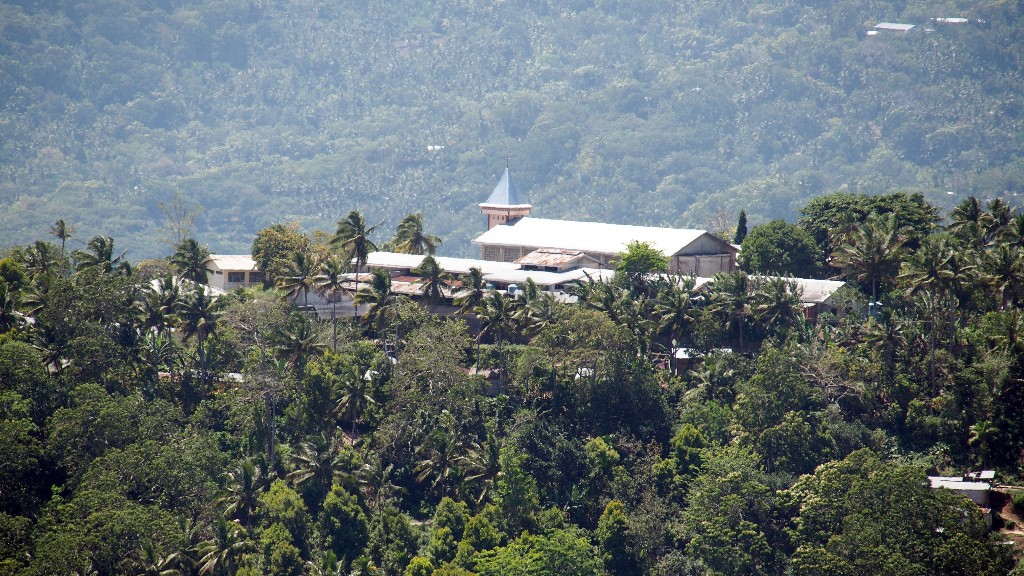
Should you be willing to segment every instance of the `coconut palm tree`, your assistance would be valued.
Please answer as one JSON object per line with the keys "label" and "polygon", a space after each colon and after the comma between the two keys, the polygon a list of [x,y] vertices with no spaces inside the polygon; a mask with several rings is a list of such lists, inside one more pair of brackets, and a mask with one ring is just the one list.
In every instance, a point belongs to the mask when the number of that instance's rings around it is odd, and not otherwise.
{"label": "coconut palm tree", "polygon": [[130,265],[124,258],[126,251],[122,251],[120,255],[114,257],[114,239],[108,236],[96,236],[89,241],[85,251],[76,250],[72,254],[75,264],[76,271],[97,267],[104,273],[110,273],[115,272],[120,274],[129,275],[131,271]]}
{"label": "coconut palm tree", "polygon": [[544,291],[539,291],[534,298],[529,299],[513,314],[518,325],[523,327],[524,334],[532,338],[535,337],[547,327],[553,324],[557,318],[560,304],[554,294]]}
{"label": "coconut palm tree", "polygon": [[433,256],[428,255],[423,259],[421,263],[413,272],[422,278],[421,287],[423,297],[426,302],[431,305],[436,305],[443,300],[450,289],[451,276],[439,266]]}
{"label": "coconut palm tree", "polygon": [[370,284],[359,290],[354,297],[354,301],[357,306],[365,304],[369,306],[363,318],[365,323],[379,333],[383,331],[389,318],[391,310],[395,301],[395,297],[391,291],[391,279],[389,273],[384,270],[374,270],[371,276]]}
{"label": "coconut palm tree", "polygon": [[693,292],[695,287],[695,277],[684,277],[670,283],[658,292],[654,302],[654,312],[658,322],[658,329],[660,333],[665,334],[670,342],[678,342],[683,340],[683,335],[692,324],[694,320]]}
{"label": "coconut palm tree", "polygon": [[486,282],[481,269],[477,267],[471,267],[467,274],[461,275],[459,279],[462,285],[457,294],[455,301],[460,307],[459,313],[464,315],[475,310],[485,297],[487,290]]}
{"label": "coconut palm tree", "polygon": [[898,226],[895,214],[889,214],[883,217],[872,216],[847,237],[846,242],[839,246],[832,255],[832,265],[844,270],[847,276],[855,279],[860,282],[867,282],[871,287],[872,302],[877,302],[877,294],[879,284],[897,276],[904,252],[906,239],[902,229]]}
{"label": "coconut palm tree", "polygon": [[420,255],[424,254],[433,255],[442,242],[437,236],[424,233],[422,212],[405,216],[398,226],[392,243],[396,252]]}
{"label": "coconut palm tree", "polygon": [[218,501],[223,507],[225,517],[237,520],[245,527],[251,527],[254,518],[259,496],[266,487],[265,478],[261,468],[251,459],[245,459],[235,465],[225,473],[225,481],[224,494]]}
{"label": "coconut palm tree", "polygon": [[187,238],[175,247],[175,252],[170,258],[170,262],[178,273],[178,277],[203,285],[208,283],[207,270],[205,264],[210,255],[209,250],[191,238]]}
{"label": "coconut palm tree", "polygon": [[26,271],[34,278],[52,274],[62,273],[66,267],[66,261],[63,253],[58,253],[55,245],[49,242],[41,241],[36,241],[22,253],[22,262]]}
{"label": "coconut palm tree", "polygon": [[150,539],[145,539],[135,554],[125,559],[121,564],[121,568],[128,574],[139,576],[178,576],[182,573],[179,567],[181,559],[179,553],[164,554],[160,548]]}
{"label": "coconut palm tree", "polygon": [[158,279],[152,284],[145,287],[138,302],[142,316],[142,326],[144,330],[155,330],[158,335],[162,335],[169,331],[173,324],[175,319],[174,315],[181,297],[180,286],[170,274]]}
{"label": "coconut palm tree", "polygon": [[341,394],[335,407],[335,415],[342,419],[347,419],[351,424],[350,437],[354,439],[356,426],[366,409],[376,402],[371,394],[372,372],[363,372],[358,365],[353,364],[345,370],[341,382]]}
{"label": "coconut palm tree", "polygon": [[1002,309],[1006,309],[1012,302],[1017,305],[1024,281],[1024,258],[1019,250],[1004,244],[984,253],[980,261],[979,267],[983,278],[992,290],[994,298],[999,302]]}
{"label": "coconut palm tree", "polygon": [[332,349],[337,352],[337,322],[336,307],[338,296],[346,292],[344,275],[347,269],[346,261],[336,257],[330,257],[321,264],[319,273],[314,279],[314,289],[319,296],[326,298],[331,302],[332,334]]}
{"label": "coconut palm tree", "polygon": [[803,318],[803,310],[801,300],[801,291],[798,285],[791,279],[774,277],[765,279],[760,279],[754,282],[754,289],[751,300],[751,309],[754,317],[769,330],[773,329],[783,332],[798,324]]}
{"label": "coconut palm tree", "polygon": [[69,240],[74,232],[74,227],[67,223],[62,219],[58,219],[50,229],[50,233],[56,237],[61,241],[61,252],[62,256],[66,253],[65,251],[66,241]]}
{"label": "coconut palm tree", "polygon": [[212,526],[212,534],[210,538],[197,546],[197,553],[200,557],[198,571],[199,576],[225,574],[229,575],[234,574],[237,560],[243,554],[250,550],[251,544],[246,538],[245,531],[237,522],[229,521],[222,517],[217,517]]}
{"label": "coconut palm tree", "polygon": [[314,510],[319,509],[333,484],[346,484],[355,472],[351,469],[353,460],[350,456],[344,453],[336,437],[320,434],[308,438],[303,441],[298,452],[293,455],[294,470],[285,478],[297,488],[308,484]]}
{"label": "coconut palm tree", "polygon": [[178,302],[176,306],[176,314],[180,321],[182,333],[185,341],[195,336],[197,340],[197,347],[200,381],[204,386],[207,382],[207,361],[205,345],[207,340],[215,331],[220,310],[218,305],[206,292],[205,287],[197,286],[194,290],[186,293]]}
{"label": "coconut palm tree", "polygon": [[456,459],[456,462],[467,472],[462,485],[470,487],[476,486],[475,502],[478,506],[488,499],[500,473],[500,444],[494,434],[488,433],[486,441],[473,443],[469,446],[466,454]]}
{"label": "coconut palm tree", "polygon": [[308,293],[315,288],[316,275],[320,267],[320,263],[312,252],[301,250],[292,253],[290,258],[284,261],[282,272],[276,280],[277,287],[285,292],[285,298],[289,299],[296,304],[300,294],[303,298],[303,305],[308,306]]}
{"label": "coconut palm tree", "polygon": [[751,307],[752,303],[750,281],[746,273],[740,271],[732,273],[721,273],[716,275],[713,285],[713,291],[711,299],[713,308],[720,313],[724,315],[727,326],[735,327],[738,332],[740,353],[744,352],[744,327],[752,313]]}
{"label": "coconut palm tree", "polygon": [[360,212],[353,210],[342,220],[337,223],[337,230],[331,240],[331,244],[342,250],[345,254],[348,260],[355,260],[356,281],[355,292],[359,292],[359,275],[368,258],[369,252],[377,250],[377,246],[368,238],[381,224],[367,228],[365,219]]}
{"label": "coconut palm tree", "polygon": [[282,358],[295,370],[297,382],[300,386],[304,378],[305,368],[309,360],[322,354],[325,347],[322,336],[314,322],[308,317],[299,313],[292,313],[285,324],[281,328],[279,336],[280,340],[276,350],[278,357]]}

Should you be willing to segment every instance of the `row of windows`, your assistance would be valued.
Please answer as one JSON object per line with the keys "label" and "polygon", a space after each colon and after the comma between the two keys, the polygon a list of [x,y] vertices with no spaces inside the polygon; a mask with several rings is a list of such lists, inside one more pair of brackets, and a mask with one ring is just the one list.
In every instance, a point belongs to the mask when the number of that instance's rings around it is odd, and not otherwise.
{"label": "row of windows", "polygon": [[[246,273],[244,272],[228,272],[228,276],[227,281],[230,283],[245,283],[246,281],[245,277]],[[263,272],[257,271],[248,272],[249,278],[249,284],[263,283],[265,277]]]}

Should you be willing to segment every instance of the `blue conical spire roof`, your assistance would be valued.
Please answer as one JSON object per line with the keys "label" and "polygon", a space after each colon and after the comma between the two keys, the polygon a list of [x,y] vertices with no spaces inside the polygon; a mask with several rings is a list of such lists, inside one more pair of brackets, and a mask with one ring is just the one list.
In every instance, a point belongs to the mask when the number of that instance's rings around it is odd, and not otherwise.
{"label": "blue conical spire roof", "polygon": [[483,204],[501,206],[501,205],[516,206],[527,205],[520,192],[518,187],[512,179],[508,167],[506,167],[500,181],[487,199]]}

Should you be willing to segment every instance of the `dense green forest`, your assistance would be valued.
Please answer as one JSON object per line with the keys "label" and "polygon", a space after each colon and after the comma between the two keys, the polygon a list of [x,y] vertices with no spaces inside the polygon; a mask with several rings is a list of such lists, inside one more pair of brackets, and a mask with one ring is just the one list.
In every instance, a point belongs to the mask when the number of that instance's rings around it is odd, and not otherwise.
{"label": "dense green forest", "polygon": [[[308,236],[293,226],[261,229],[252,246],[277,278],[274,287],[242,289],[212,300],[199,284],[206,247],[189,238],[159,260],[131,263],[121,258],[111,237],[95,237],[80,251],[44,239],[0,253],[0,575],[309,575],[505,576],[568,575],[818,576],[1019,575],[1024,488],[1006,489],[989,532],[977,505],[951,491],[930,489],[926,476],[994,467],[1003,483],[1019,485],[1024,472],[1024,216],[1000,201],[963,200],[945,219],[922,196],[829,194],[806,205],[796,224],[778,221],[751,228],[742,240],[744,270],[721,275],[699,290],[693,280],[651,273],[667,270],[665,257],[639,243],[623,253],[612,282],[579,282],[571,305],[527,283],[520,297],[488,290],[477,270],[455,281],[424,259],[421,299],[393,294],[388,273],[374,272],[355,295],[366,313],[323,320],[295,306],[304,290],[336,295],[346,266],[388,235],[354,210],[338,223],[337,233]],[[829,312],[808,323],[795,284],[781,276],[795,267],[848,280]],[[428,252],[435,239],[415,226],[414,214],[390,242],[409,252]],[[445,286],[458,286],[455,315],[430,314]],[[681,345],[700,358],[687,371],[665,353]]]}
{"label": "dense green forest", "polygon": [[[276,222],[297,221],[306,229],[327,228],[352,207],[379,214],[391,227],[407,212],[423,211],[452,254],[472,254],[469,241],[483,226],[476,210],[508,161],[541,215],[613,222],[718,229],[743,207],[755,224],[777,217],[792,220],[808,198],[834,190],[871,194],[920,189],[931,203],[947,209],[966,196],[1013,199],[1024,190],[1024,69],[1022,3],[1002,0],[925,2],[712,0],[625,2],[614,0],[423,1],[105,0],[3,0],[0,14],[0,246],[32,242],[58,217],[76,226],[75,248],[96,235],[111,235],[137,259],[159,256],[176,241],[180,214],[199,211],[192,230],[216,252],[245,252],[255,231]],[[909,33],[867,34],[881,20],[916,24]],[[963,24],[932,19],[965,16]]]}

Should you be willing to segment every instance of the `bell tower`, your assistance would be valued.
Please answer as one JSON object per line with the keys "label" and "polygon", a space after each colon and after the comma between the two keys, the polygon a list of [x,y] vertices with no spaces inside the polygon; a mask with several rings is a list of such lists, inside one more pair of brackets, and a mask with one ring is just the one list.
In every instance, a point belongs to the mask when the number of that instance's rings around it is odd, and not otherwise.
{"label": "bell tower", "polygon": [[481,210],[487,218],[487,230],[499,225],[513,223],[521,218],[529,215],[532,208],[530,204],[524,202],[518,188],[513,181],[507,166],[498,184],[484,203],[479,204]]}

